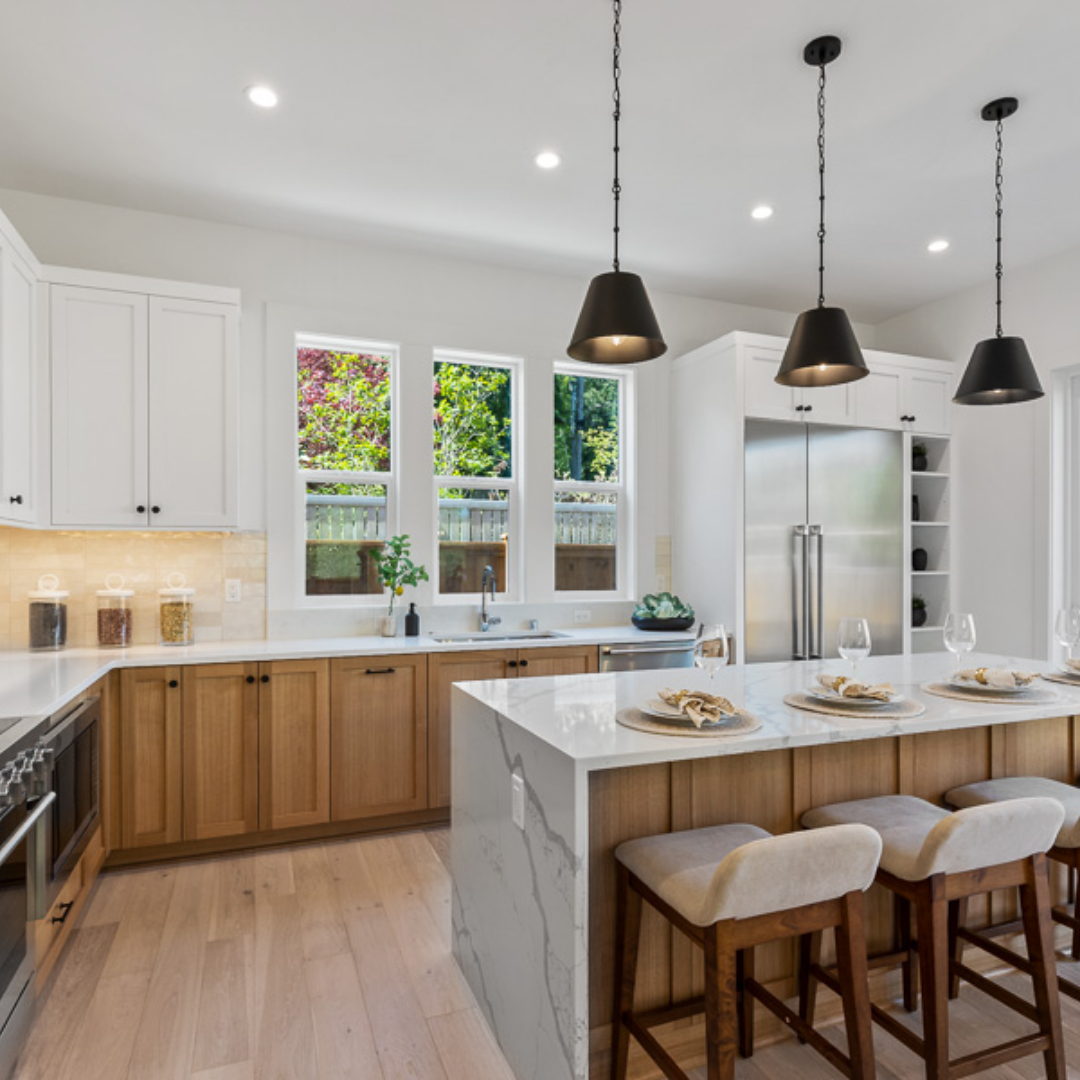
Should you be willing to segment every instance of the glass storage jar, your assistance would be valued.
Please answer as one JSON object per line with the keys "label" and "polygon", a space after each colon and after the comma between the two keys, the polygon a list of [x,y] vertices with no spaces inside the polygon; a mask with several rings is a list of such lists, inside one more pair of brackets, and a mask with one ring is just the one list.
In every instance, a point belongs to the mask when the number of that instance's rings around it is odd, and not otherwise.
{"label": "glass storage jar", "polygon": [[34,650],[58,650],[66,644],[67,632],[67,605],[68,591],[59,589],[59,580],[53,573],[39,577],[38,588],[29,593],[29,636],[30,648]]}
{"label": "glass storage jar", "polygon": [[180,573],[173,573],[166,580],[166,587],[159,589],[159,614],[160,644],[165,645],[188,645],[194,642],[194,589],[187,587],[184,575]]}
{"label": "glass storage jar", "polygon": [[125,578],[119,574],[111,574],[105,578],[105,589],[97,591],[98,604],[97,611],[97,634],[99,647],[126,647],[132,644],[133,636],[133,613],[130,603],[131,598],[135,595],[134,590],[125,588]]}

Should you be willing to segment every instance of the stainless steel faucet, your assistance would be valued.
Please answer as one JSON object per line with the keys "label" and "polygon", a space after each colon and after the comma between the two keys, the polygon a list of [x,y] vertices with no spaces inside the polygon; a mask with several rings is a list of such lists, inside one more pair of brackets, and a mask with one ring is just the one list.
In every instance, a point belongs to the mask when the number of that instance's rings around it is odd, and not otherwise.
{"label": "stainless steel faucet", "polygon": [[481,578],[481,597],[480,628],[481,632],[487,632],[490,627],[501,624],[501,617],[489,616],[487,610],[488,590],[493,604],[496,596],[496,576],[492,566],[487,565],[483,567]]}

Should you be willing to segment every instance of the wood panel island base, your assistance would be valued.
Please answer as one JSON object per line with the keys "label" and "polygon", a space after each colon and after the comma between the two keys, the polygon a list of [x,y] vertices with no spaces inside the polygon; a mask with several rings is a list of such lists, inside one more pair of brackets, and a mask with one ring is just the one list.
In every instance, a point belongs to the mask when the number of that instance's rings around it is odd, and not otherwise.
{"label": "wood panel island base", "polygon": [[[716,824],[748,822],[778,833],[795,830],[802,812],[821,804],[885,794],[907,793],[941,804],[944,792],[956,785],[1002,776],[1035,775],[1073,783],[1080,774],[1080,689],[1043,682],[1057,697],[1044,704],[970,703],[928,695],[919,686],[948,675],[952,657],[932,654],[867,660],[859,674],[892,685],[928,706],[924,715],[910,720],[838,718],[798,711],[783,704],[784,695],[807,687],[819,671],[841,671],[840,662],[766,664],[731,668],[718,674],[713,687],[763,721],[760,730],[732,738],[694,739],[641,733],[616,724],[617,712],[643,702],[665,686],[708,687],[704,674],[687,670],[465,684],[454,689],[452,751],[453,934],[455,955],[517,1078],[584,1080],[607,1075],[614,972],[615,847],[627,839]],[[646,907],[635,1008],[662,1007],[702,992],[702,965],[691,944]],[[783,998],[794,993],[794,944],[783,943],[758,949],[757,977]],[[876,886],[867,894],[869,948],[879,952],[893,941],[893,911],[887,894]],[[1012,896],[997,893],[969,909],[972,926],[1012,917]],[[1046,663],[979,655],[972,664],[1042,670]],[[700,1028],[683,1021],[668,1033],[667,1043],[700,1044]],[[873,995],[895,995],[895,976],[876,976]],[[1053,867],[1055,899],[1065,898],[1064,872]],[[911,1076],[922,1076],[922,1066],[913,1056]]]}

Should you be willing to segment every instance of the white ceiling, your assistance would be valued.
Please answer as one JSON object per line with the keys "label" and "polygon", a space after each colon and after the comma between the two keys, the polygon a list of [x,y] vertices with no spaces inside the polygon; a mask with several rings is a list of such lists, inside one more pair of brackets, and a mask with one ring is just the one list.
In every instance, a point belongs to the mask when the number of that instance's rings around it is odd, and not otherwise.
{"label": "white ceiling", "polygon": [[[610,263],[610,6],[603,0],[39,0],[0,5],[0,185],[124,206],[343,238],[366,239],[580,276],[583,282]],[[871,323],[981,281],[992,289],[992,127],[977,118],[981,104],[1005,93],[1021,97],[1021,111],[1006,127],[1006,265],[1019,266],[1080,244],[1075,198],[1080,174],[1079,4],[1058,0],[768,0],[626,0],[624,12],[623,268],[643,273],[650,287],[797,311],[816,297],[815,72],[800,61],[803,44],[822,32],[842,36],[845,54],[829,69],[829,299]],[[248,104],[241,91],[262,80],[280,91],[281,107],[267,113]],[[560,151],[563,168],[543,173],[531,161],[538,149]],[[748,211],[761,200],[777,207],[772,221],[753,223]],[[949,253],[931,258],[925,244],[940,235],[953,241]]]}

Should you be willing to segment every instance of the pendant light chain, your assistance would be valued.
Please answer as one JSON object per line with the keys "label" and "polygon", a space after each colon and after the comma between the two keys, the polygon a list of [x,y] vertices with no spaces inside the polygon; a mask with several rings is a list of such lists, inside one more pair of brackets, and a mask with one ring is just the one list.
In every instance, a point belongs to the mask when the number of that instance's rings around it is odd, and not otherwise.
{"label": "pendant light chain", "polygon": [[996,151],[995,184],[996,219],[997,219],[996,246],[996,336],[1000,339],[1003,335],[1001,314],[1002,310],[1002,284],[1003,274],[1002,251],[1003,184],[1003,120],[999,117],[996,124]]}
{"label": "pendant light chain", "polygon": [[621,116],[620,60],[621,54],[621,22],[622,0],[613,0],[614,23],[613,28],[614,43],[613,54],[613,70],[614,88],[613,93],[614,109],[613,113],[614,135],[613,155],[614,159],[614,176],[612,190],[614,202],[613,250],[613,268],[617,273],[620,269],[619,250],[619,240],[620,228],[619,219],[621,188],[619,173],[619,158],[620,150],[619,127]]}
{"label": "pendant light chain", "polygon": [[819,227],[818,231],[819,251],[819,285],[818,308],[825,307],[824,287],[825,262],[824,255],[826,233],[825,218],[826,195],[825,190],[825,99],[826,77],[825,65],[821,64],[819,71],[818,96],[817,102],[819,127],[818,132],[819,180]]}

